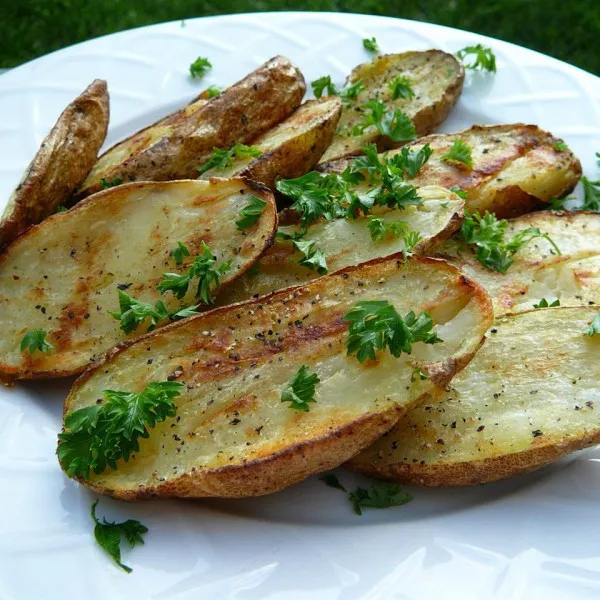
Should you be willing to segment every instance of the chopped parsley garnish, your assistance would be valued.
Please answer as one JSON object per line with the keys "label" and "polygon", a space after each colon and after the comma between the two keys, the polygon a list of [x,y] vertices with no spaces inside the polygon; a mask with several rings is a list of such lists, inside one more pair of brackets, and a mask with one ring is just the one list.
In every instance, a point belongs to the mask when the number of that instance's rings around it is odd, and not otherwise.
{"label": "chopped parsley garnish", "polygon": [[358,360],[362,363],[367,359],[376,360],[376,352],[381,351],[387,348],[394,357],[399,357],[402,352],[410,354],[412,343],[423,342],[429,344],[443,342],[436,334],[431,332],[434,324],[429,313],[425,310],[417,316],[412,310],[403,318],[399,315],[394,307],[388,301],[359,301],[349,312],[344,315],[344,321],[350,323],[347,345],[347,355],[356,354]]}
{"label": "chopped parsley garnish", "polygon": [[561,254],[559,249],[550,237],[535,227],[530,227],[518,233],[509,241],[504,240],[508,224],[506,220],[498,220],[495,215],[487,212],[482,217],[478,212],[471,214],[465,210],[465,217],[460,230],[463,241],[468,245],[474,246],[475,256],[480,263],[487,268],[504,274],[512,264],[514,255],[536,238],[544,239],[549,242],[557,255]]}
{"label": "chopped parsley garnish", "polygon": [[414,98],[415,94],[412,88],[410,80],[408,77],[402,75],[398,75],[389,82],[388,86],[392,92],[392,100],[403,99],[409,99]]}
{"label": "chopped parsley garnish", "polygon": [[350,106],[350,100],[356,100],[357,96],[366,88],[362,80],[357,80],[357,81],[339,90],[339,94],[345,106]]}
{"label": "chopped parsley garnish", "polygon": [[325,275],[328,271],[325,254],[321,250],[315,247],[316,242],[313,240],[309,241],[299,240],[294,240],[293,245],[299,252],[303,254],[303,258],[298,261],[300,265],[315,271],[320,275]]}
{"label": "chopped parsley garnish", "polygon": [[411,375],[411,382],[428,380],[429,379],[429,375],[427,373],[423,372],[421,368],[420,367],[416,367],[413,371]]}
{"label": "chopped parsley garnish", "polygon": [[224,170],[231,166],[234,157],[239,159],[252,158],[258,158],[263,154],[259,147],[252,146],[248,146],[238,143],[229,149],[213,148],[212,154],[209,160],[201,166],[195,167],[200,175],[211,169],[220,170]]}
{"label": "chopped parsley garnish", "polygon": [[242,230],[254,226],[258,221],[267,204],[268,203],[253,195],[249,199],[248,203],[240,212],[241,218],[236,221],[237,229]]}
{"label": "chopped parsley garnish", "polygon": [[156,326],[160,320],[168,317],[169,313],[163,302],[159,300],[154,305],[141,301],[135,299],[122,290],[118,290],[119,304],[119,308],[120,312],[115,312],[107,311],[111,316],[120,321],[120,329],[128,334],[135,330],[139,324],[150,318],[150,325],[147,331],[152,331]]}
{"label": "chopped parsley garnish", "polygon": [[373,241],[380,241],[387,237],[392,236],[403,239],[404,243],[404,248],[403,253],[405,257],[411,254],[415,246],[421,239],[420,233],[416,231],[408,231],[408,222],[402,221],[398,221],[386,223],[383,219],[374,216],[370,216],[367,225],[370,234]]}
{"label": "chopped parsley garnish", "polygon": [[97,474],[104,472],[109,467],[116,470],[118,460],[129,461],[132,454],[139,451],[139,438],[149,437],[148,429],[176,414],[174,400],[185,386],[180,382],[166,382],[151,382],[140,392],[132,392],[103,390],[104,401],[100,403],[76,410],[67,414],[64,423],[65,431],[58,435],[59,443],[56,451],[60,462],[68,477],[81,477],[88,480],[91,471]]}
{"label": "chopped parsley garnish", "polygon": [[315,397],[315,389],[320,380],[317,374],[311,373],[308,366],[302,365],[296,373],[285,386],[281,393],[281,402],[291,402],[290,408],[304,412],[309,412],[309,404],[316,402]]}
{"label": "chopped parsley garnish", "polygon": [[212,67],[212,65],[208,59],[203,57],[198,57],[194,62],[190,64],[189,70],[192,78],[202,78]]}
{"label": "chopped parsley garnish", "polygon": [[412,495],[403,491],[400,485],[392,483],[373,484],[369,489],[359,487],[353,492],[349,493],[349,498],[354,510],[357,515],[362,515],[362,508],[368,507],[380,509],[403,505],[408,503],[414,499]]}
{"label": "chopped parsley garnish", "polygon": [[363,114],[362,121],[353,126],[351,133],[352,136],[362,135],[367,127],[374,126],[381,135],[386,137],[395,142],[411,141],[417,138],[414,124],[407,114],[400,109],[388,110],[383,101],[376,99],[372,99],[364,105],[365,111]]}
{"label": "chopped parsley garnish", "polygon": [[[462,61],[465,68],[475,70],[484,70],[495,73],[496,71],[496,59],[494,54],[490,48],[479,44],[471,46],[467,46],[455,54]],[[463,60],[468,57],[467,61]]]}
{"label": "chopped parsley garnish", "polygon": [[554,151],[555,150],[561,152],[568,150],[568,145],[564,142],[565,141],[561,139],[557,141],[553,144]]}
{"label": "chopped parsley garnish", "polygon": [[471,170],[473,165],[471,148],[460,138],[456,138],[452,146],[448,152],[441,157],[441,160],[455,164],[458,163],[465,166]]}
{"label": "chopped parsley garnish", "polygon": [[172,320],[179,320],[187,318],[194,315],[198,314],[198,309],[201,304],[198,304],[183,308],[175,312],[170,314],[169,317]]}
{"label": "chopped parsley garnish", "polygon": [[554,301],[550,303],[544,298],[542,298],[539,302],[539,303],[533,305],[535,309],[536,308],[539,308],[556,307],[560,306],[560,301],[559,299],[555,299]]}
{"label": "chopped parsley garnish", "polygon": [[316,98],[321,98],[325,90],[328,95],[337,95],[338,91],[337,87],[333,83],[330,76],[323,76],[311,82],[311,86],[314,94]]}
{"label": "chopped parsley garnish", "polygon": [[416,177],[422,167],[429,159],[432,153],[429,143],[426,143],[418,152],[406,146],[402,148],[399,154],[395,154],[390,160],[394,166],[402,170],[405,178],[412,179]]}
{"label": "chopped parsley garnish", "polygon": [[62,204],[59,204],[56,208],[55,212],[56,214],[61,213],[69,211],[68,210],[66,206]]}
{"label": "chopped parsley garnish", "polygon": [[450,188],[450,192],[451,191],[461,198],[461,199],[466,200],[468,196],[467,197],[467,192],[461,188],[457,186],[453,186]]}
{"label": "chopped parsley garnish", "polygon": [[99,501],[97,500],[92,504],[91,511],[91,515],[95,523],[94,536],[97,543],[110,555],[117,565],[129,573],[133,570],[121,562],[121,551],[120,546],[123,536],[132,549],[137,544],[145,544],[142,536],[148,532],[148,528],[138,521],[130,519],[122,523],[108,522],[104,517],[101,522],[96,516],[96,507]]}
{"label": "chopped parsley garnish", "polygon": [[196,296],[200,298],[204,304],[212,304],[213,300],[213,290],[219,287],[220,277],[229,271],[231,267],[231,261],[226,262],[217,267],[215,266],[216,260],[213,256],[210,248],[203,241],[201,247],[202,253],[195,257],[186,274],[168,273],[163,274],[163,279],[158,285],[158,291],[162,294],[170,290],[179,299],[184,298],[189,288],[190,283],[194,278],[198,278]]}
{"label": "chopped parsley garnish", "polygon": [[600,312],[595,315],[590,324],[585,330],[585,334],[591,337],[596,334],[600,334]]}
{"label": "chopped parsley garnish", "polygon": [[177,265],[181,265],[183,262],[185,257],[189,257],[190,253],[188,249],[185,245],[178,241],[177,243],[177,247],[170,253]]}
{"label": "chopped parsley garnish", "polygon": [[222,90],[216,86],[210,86],[204,90],[204,92],[209,99],[217,96],[220,95]]}
{"label": "chopped parsley garnish", "polygon": [[108,181],[105,178],[101,178],[100,182],[102,190],[107,189],[118,186],[118,185],[122,184],[123,181],[121,177],[117,177],[112,180]]}
{"label": "chopped parsley garnish", "polygon": [[363,39],[363,47],[369,52],[375,53],[379,52],[379,49],[377,41],[375,37],[371,37],[373,38],[367,38]]}
{"label": "chopped parsley garnish", "polygon": [[336,475],[332,473],[328,473],[318,478],[330,487],[346,492],[347,491],[344,487],[339,481]]}
{"label": "chopped parsley garnish", "polygon": [[579,210],[598,212],[600,212],[600,180],[594,181],[589,180],[585,175],[581,179],[584,192],[584,200],[582,205]]}
{"label": "chopped parsley garnish", "polygon": [[54,348],[52,344],[45,340],[47,333],[41,329],[35,329],[33,330],[28,330],[22,339],[20,346],[21,353],[27,351],[32,355],[37,351],[45,353],[48,352]]}

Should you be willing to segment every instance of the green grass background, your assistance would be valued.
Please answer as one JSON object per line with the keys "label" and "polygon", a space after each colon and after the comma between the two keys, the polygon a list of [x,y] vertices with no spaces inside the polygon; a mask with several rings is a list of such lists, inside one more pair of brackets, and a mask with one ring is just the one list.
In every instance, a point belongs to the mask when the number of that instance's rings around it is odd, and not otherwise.
{"label": "green grass background", "polygon": [[600,75],[600,0],[332,0],[312,0],[296,3],[284,0],[227,0],[211,1],[189,0],[7,0],[0,13],[0,68],[8,68],[68,45],[105,34],[152,23],[209,15],[272,10],[325,10],[393,16],[440,24],[489,35],[540,51]]}

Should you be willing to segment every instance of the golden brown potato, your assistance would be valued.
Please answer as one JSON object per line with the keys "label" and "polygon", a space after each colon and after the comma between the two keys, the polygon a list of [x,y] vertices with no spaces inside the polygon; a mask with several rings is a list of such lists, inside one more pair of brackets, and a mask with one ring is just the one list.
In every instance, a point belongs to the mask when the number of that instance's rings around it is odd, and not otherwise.
{"label": "golden brown potato", "polygon": [[[330,273],[346,267],[377,258],[399,253],[407,248],[403,237],[388,236],[378,242],[372,239],[367,228],[368,218],[362,215],[355,219],[339,219],[319,222],[311,226],[303,240],[316,242],[316,247],[324,253]],[[412,251],[416,254],[422,255],[430,252],[458,229],[462,220],[464,202],[451,192],[443,188],[432,186],[418,189],[423,201],[421,205],[408,206],[405,210],[390,209],[386,207],[377,207],[371,213],[386,223],[404,221],[407,231],[417,231],[420,235],[420,240]],[[291,241],[278,238],[260,259],[257,273],[247,273],[234,282],[219,296],[218,303],[224,305],[264,295],[282,288],[307,282],[319,276],[316,272],[298,263],[303,255],[295,250]],[[280,226],[279,231],[291,234],[296,228],[292,226]]]}
{"label": "golden brown potato", "polygon": [[539,228],[541,232],[548,234],[561,251],[561,255],[557,255],[550,244],[544,239],[536,239],[514,256],[514,261],[505,274],[489,270],[479,263],[470,249],[463,246],[458,239],[449,239],[437,248],[434,255],[447,260],[484,285],[493,298],[495,316],[532,309],[543,298],[550,302],[558,298],[563,306],[572,306],[592,304],[600,304],[600,214],[584,212],[557,212],[543,211],[508,220],[506,239],[510,239],[519,232],[531,227]]}
{"label": "golden brown potato", "polygon": [[27,228],[40,222],[45,218],[54,213],[59,205],[65,205],[75,189],[84,179],[96,161],[97,154],[105,139],[109,120],[109,99],[106,80],[94,80],[62,113],[53,128],[43,141],[39,150],[25,172],[19,185],[11,196],[0,221],[0,248],[14,239]]}
{"label": "golden brown potato", "polygon": [[214,147],[227,148],[238,142],[246,144],[288,116],[300,103],[305,91],[305,82],[299,70],[284,57],[275,57],[223,92],[205,102],[203,94],[184,109],[116,145],[101,156],[78,192],[79,199],[102,189],[102,179],[108,182],[119,180],[125,183],[138,180],[160,181],[197,177],[196,167],[206,162]]}
{"label": "golden brown potato", "polygon": [[258,158],[233,158],[230,167],[223,169],[212,168],[200,176],[205,179],[215,176],[227,178],[235,176],[245,177],[264,184],[268,187],[274,188],[275,180],[299,177],[312,169],[331,142],[342,108],[341,100],[336,97],[329,97],[318,100],[310,100],[304,103],[284,121],[252,142],[253,146],[262,153]]}
{"label": "golden brown potato", "polygon": [[[561,197],[573,190],[581,175],[581,164],[571,151],[555,149],[557,138],[533,125],[514,124],[481,127],[477,126],[455,134],[436,134],[417,140],[407,146],[417,151],[428,142],[434,153],[411,182],[415,185],[439,185],[449,188],[456,186],[467,192],[466,209],[471,212],[494,212],[499,218],[504,218],[521,215],[543,207],[551,199]],[[473,169],[466,169],[440,160],[458,137],[472,149]],[[342,172],[349,164],[348,159],[322,165],[322,170],[330,172]],[[391,151],[390,156],[400,151]]]}
{"label": "golden brown potato", "polygon": [[[339,465],[386,431],[402,413],[436,385],[442,386],[471,359],[491,321],[491,304],[482,289],[445,262],[415,257],[406,263],[395,257],[364,264],[258,300],[217,309],[161,329],[110,351],[105,358],[76,381],[65,404],[65,414],[95,404],[104,389],[140,391],[151,381],[175,380],[186,385],[176,400],[177,416],[155,426],[128,462],[119,461],[117,469],[95,475],[85,484],[100,493],[128,500],[159,496],[197,497],[212,496],[229,497],[256,496],[280,490],[313,474]],[[359,300],[389,300],[399,312],[430,310],[443,343],[432,345],[414,343],[411,354],[395,358],[385,351],[376,360],[360,364],[355,356],[346,355],[347,325],[342,318]],[[281,401],[281,389],[304,364],[321,379],[308,413],[295,410]],[[430,375],[428,381],[410,377],[417,366]]]}
{"label": "golden brown potato", "polygon": [[539,468],[569,453],[600,443],[600,391],[598,387],[598,354],[600,350],[600,336],[585,336],[586,329],[599,310],[589,307],[542,309],[496,319],[485,344],[465,370],[456,376],[441,401],[422,405],[403,417],[391,431],[350,462],[351,468],[382,478],[419,485],[434,486],[470,485],[489,482]]}
{"label": "golden brown potato", "polygon": [[[9,246],[0,260],[0,374],[5,378],[48,378],[76,374],[118,342],[137,337],[146,332],[150,324],[148,318],[127,336],[120,328],[120,323],[108,311],[119,312],[119,289],[138,300],[152,304],[161,299],[169,312],[200,303],[193,279],[187,294],[178,301],[170,290],[162,296],[156,288],[165,272],[186,273],[194,257],[203,253],[202,242],[206,243],[219,266],[231,259],[230,270],[220,278],[221,285],[232,281],[250,267],[273,239],[277,218],[273,195],[264,188],[238,179],[213,181],[150,182],[118,186],[95,195],[67,212],[55,215],[29,230]],[[235,222],[253,194],[267,203],[256,224],[240,232]],[[44,330],[53,349],[48,352],[21,352],[20,344],[27,331]],[[180,241],[191,253],[179,267],[170,254]]]}
{"label": "golden brown potato", "polygon": [[[367,127],[361,135],[353,136],[349,134],[350,130],[363,120],[362,106],[370,100],[376,99],[384,101],[388,110],[399,108],[412,119],[417,136],[427,135],[445,120],[461,94],[464,80],[464,70],[460,62],[452,55],[439,50],[429,50],[379,56],[370,62],[359,65],[349,75],[346,86],[361,80],[366,88],[354,99],[348,100],[348,104],[342,112],[336,137],[321,159],[322,163],[349,156],[361,154],[361,150],[367,143],[376,143],[380,150],[400,145],[381,135],[374,126]],[[415,97],[393,99],[393,91],[389,84],[397,76],[408,77]]]}

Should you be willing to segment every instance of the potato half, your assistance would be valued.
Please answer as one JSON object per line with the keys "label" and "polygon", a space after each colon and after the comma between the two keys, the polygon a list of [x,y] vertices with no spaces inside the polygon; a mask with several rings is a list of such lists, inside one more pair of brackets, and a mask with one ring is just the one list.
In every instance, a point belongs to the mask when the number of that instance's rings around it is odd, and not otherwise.
{"label": "potato half", "polygon": [[[361,265],[261,299],[213,310],[154,332],[137,341],[119,346],[76,381],[65,404],[65,413],[97,403],[104,389],[140,391],[151,381],[176,380],[186,385],[176,401],[177,417],[158,424],[140,444],[140,450],[127,463],[119,461],[118,468],[95,475],[86,484],[97,492],[128,500],[159,496],[198,497],[210,496],[231,497],[253,496],[274,492],[346,460],[390,428],[403,412],[414,405],[435,385],[444,385],[472,358],[492,320],[488,295],[453,267],[435,259],[414,258],[405,263],[395,257]],[[435,330],[445,342],[433,345],[414,343],[412,354],[394,358],[386,351],[375,361],[362,364],[346,353],[347,325],[342,318],[359,300],[391,301],[400,314],[428,309],[437,324]],[[321,378],[309,412],[299,412],[281,401],[281,390],[304,363]],[[430,380],[410,380],[417,365],[430,374]]]}
{"label": "potato half", "polygon": [[[151,304],[162,298],[170,312],[197,303],[193,281],[187,294],[180,302],[169,291],[161,297],[156,287],[165,272],[185,273],[194,256],[200,253],[202,241],[209,246],[219,265],[231,259],[231,269],[221,279],[222,285],[232,281],[252,265],[273,239],[277,218],[273,195],[265,189],[240,180],[216,180],[209,181],[189,181],[129,184],[110,189],[95,195],[67,212],[55,215],[28,231],[8,247],[0,262],[0,373],[6,378],[39,378],[56,377],[79,373],[92,361],[123,339],[137,337],[146,332],[149,322],[143,323],[127,337],[119,328],[120,324],[108,311],[119,312],[118,289],[137,299]],[[267,203],[257,223],[249,229],[238,231],[235,222],[253,194]],[[49,352],[20,352],[21,340],[27,331],[36,329],[47,331],[47,339],[55,348]],[[170,254],[179,242],[184,243],[192,254],[178,267]]]}
{"label": "potato half", "polygon": [[[434,153],[411,182],[415,185],[439,185],[449,188],[456,186],[467,192],[466,209],[471,212],[492,212],[502,218],[517,216],[544,207],[544,203],[567,194],[573,190],[582,173],[580,162],[569,149],[559,150],[557,138],[533,125],[513,124],[481,127],[476,126],[458,133],[431,135],[408,144],[409,149],[417,151],[428,143]],[[458,137],[472,149],[473,169],[464,168],[442,161],[442,156],[447,153]],[[349,164],[348,159],[322,165],[322,170],[330,172],[342,172]],[[390,156],[400,151],[390,151]]]}
{"label": "potato half", "polygon": [[19,185],[11,196],[0,221],[0,248],[14,239],[28,227],[36,224],[55,212],[58,206],[67,204],[75,188],[84,180],[96,161],[98,152],[106,137],[109,118],[109,99],[106,80],[94,80],[79,97],[67,106],[50,132],[43,141],[39,150],[25,172]]}
{"label": "potato half", "polygon": [[279,56],[270,60],[241,80],[206,102],[202,95],[185,109],[145,129],[110,149],[101,156],[78,192],[79,199],[102,189],[102,178],[109,182],[120,180],[124,183],[137,180],[160,181],[197,177],[196,167],[207,161],[214,147],[227,148],[238,142],[247,143],[285,118],[300,104],[305,91],[305,84],[302,74],[288,59]]}
{"label": "potato half", "polygon": [[479,263],[470,249],[463,246],[458,239],[449,239],[436,249],[435,256],[447,260],[484,285],[493,298],[495,316],[532,309],[543,297],[550,302],[558,298],[563,306],[571,306],[600,304],[600,214],[584,212],[557,212],[543,211],[508,220],[506,239],[510,239],[519,232],[530,227],[536,227],[549,235],[561,251],[561,255],[557,255],[545,239],[536,239],[516,254],[513,263],[504,274],[489,270]]}
{"label": "potato half", "polygon": [[[359,65],[352,71],[347,80],[346,85],[351,85],[360,80],[365,86],[364,90],[344,108],[339,122],[338,133],[320,161],[325,162],[348,156],[361,154],[362,147],[369,143],[376,143],[381,150],[399,145],[380,134],[374,126],[369,126],[362,135],[352,136],[348,132],[363,119],[363,105],[374,99],[382,100],[389,111],[398,108],[405,112],[413,121],[417,135],[422,136],[430,133],[445,120],[461,94],[464,80],[464,70],[460,62],[452,55],[439,50],[429,50],[379,56],[370,62]],[[398,76],[407,77],[415,97],[393,99],[393,91],[390,85],[393,79]]]}
{"label": "potato half", "polygon": [[273,189],[276,179],[298,177],[312,169],[331,142],[342,110],[341,100],[336,97],[327,97],[319,100],[310,100],[304,103],[284,121],[252,142],[252,146],[260,150],[261,156],[254,158],[233,158],[231,166],[225,169],[210,169],[201,176],[204,180],[214,175],[226,178],[236,176],[245,177],[264,184]]}
{"label": "potato half", "polygon": [[[338,219],[316,223],[309,228],[304,240],[313,241],[326,257],[328,269],[332,272],[376,258],[387,256],[402,252],[406,247],[403,237],[390,236],[378,241],[372,240],[367,226],[368,218],[362,215],[355,219]],[[420,255],[428,253],[449,237],[459,228],[463,215],[463,201],[444,188],[430,186],[419,189],[419,194],[423,201],[421,205],[408,206],[405,210],[390,209],[386,207],[380,207],[373,210],[372,215],[381,218],[386,223],[403,221],[408,231],[419,232],[421,239],[412,251]],[[221,305],[228,304],[267,294],[282,288],[307,282],[318,276],[316,272],[298,263],[303,255],[295,250],[292,241],[277,238],[274,243],[259,260],[257,273],[246,273],[224,291],[217,301]],[[291,233],[296,229],[292,226],[280,226],[279,231]]]}
{"label": "potato half", "polygon": [[419,485],[434,486],[472,485],[489,482],[537,469],[569,453],[600,442],[600,391],[598,387],[600,336],[587,337],[585,330],[598,311],[591,307],[546,308],[496,319],[486,342],[467,368],[455,377],[441,401],[420,406],[401,419],[391,431],[349,463],[350,467],[377,477]]}

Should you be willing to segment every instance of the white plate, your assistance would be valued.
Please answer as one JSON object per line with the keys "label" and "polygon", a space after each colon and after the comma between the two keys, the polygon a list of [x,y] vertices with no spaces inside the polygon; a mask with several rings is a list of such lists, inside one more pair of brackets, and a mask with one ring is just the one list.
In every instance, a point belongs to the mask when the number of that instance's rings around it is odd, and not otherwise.
{"label": "white plate", "polygon": [[[343,495],[314,478],[275,496],[240,501],[161,501],[127,505],[101,499],[100,512],[118,519],[137,518],[150,527],[145,546],[124,552],[124,561],[135,569],[129,576],[113,565],[93,540],[89,509],[94,496],[62,475],[54,455],[62,402],[70,382],[22,384],[0,392],[0,599],[222,599],[430,599],[588,599],[600,597],[599,450],[593,450],[532,475],[485,487],[455,490],[413,490],[415,502],[400,508],[366,511],[361,518],[354,515]],[[186,102],[208,84],[229,85],[275,54],[283,54],[299,64],[308,82],[327,73],[340,83],[352,66],[367,59],[360,39],[375,35],[384,53],[438,47],[451,52],[478,41],[491,46],[499,59],[497,76],[469,75],[463,96],[442,130],[451,131],[473,124],[533,122],[564,138],[581,159],[588,174],[597,179],[594,152],[600,150],[600,80],[576,68],[516,46],[464,32],[421,23],[360,15],[301,13],[276,13],[207,18],[148,27],[101,38],[43,57],[0,77],[0,198],[7,198],[41,141],[65,105],[95,77],[108,79],[111,98],[109,145]],[[199,55],[209,57],[215,67],[201,83],[190,80],[187,67]],[[343,471],[339,476],[351,485],[360,479]]]}

